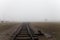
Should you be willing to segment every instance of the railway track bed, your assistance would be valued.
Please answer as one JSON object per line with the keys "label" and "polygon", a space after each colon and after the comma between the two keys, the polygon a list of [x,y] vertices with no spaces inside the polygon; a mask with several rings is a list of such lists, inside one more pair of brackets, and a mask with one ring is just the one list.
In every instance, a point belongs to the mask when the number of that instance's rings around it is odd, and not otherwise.
{"label": "railway track bed", "polygon": [[30,27],[30,24],[28,23],[24,23],[20,26],[21,27],[17,29],[16,32],[13,33],[11,40],[39,40],[38,37],[39,34],[34,32]]}

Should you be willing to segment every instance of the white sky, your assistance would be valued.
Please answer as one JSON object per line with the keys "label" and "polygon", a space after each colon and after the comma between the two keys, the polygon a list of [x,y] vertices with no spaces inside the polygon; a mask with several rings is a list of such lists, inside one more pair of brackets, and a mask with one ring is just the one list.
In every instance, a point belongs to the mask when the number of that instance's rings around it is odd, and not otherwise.
{"label": "white sky", "polygon": [[60,0],[0,0],[0,20],[9,21],[46,21],[43,19],[48,19],[48,21],[60,21]]}

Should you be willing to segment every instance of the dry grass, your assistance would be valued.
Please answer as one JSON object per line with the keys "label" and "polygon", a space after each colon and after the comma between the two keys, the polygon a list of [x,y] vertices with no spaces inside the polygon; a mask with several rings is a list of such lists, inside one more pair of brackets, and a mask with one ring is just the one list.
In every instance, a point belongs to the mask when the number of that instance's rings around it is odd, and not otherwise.
{"label": "dry grass", "polygon": [[2,32],[11,28],[15,25],[17,24],[15,23],[0,23],[0,32]]}
{"label": "dry grass", "polygon": [[44,31],[42,32],[53,34],[53,36],[57,39],[55,40],[60,40],[60,23],[53,22],[55,23],[51,22],[43,22],[39,23],[35,22],[37,23],[32,23],[33,26],[39,30]]}
{"label": "dry grass", "polygon": [[10,40],[12,34],[17,28],[19,24],[20,26],[20,23],[0,23],[0,40]]}
{"label": "dry grass", "polygon": [[[60,40],[60,23],[47,22],[38,22],[40,23],[35,22],[33,23],[31,23],[33,27],[34,27],[39,30],[42,30],[43,32],[52,34],[53,32],[53,36],[57,39],[55,40]],[[17,24],[15,23],[0,23],[0,33],[5,31],[6,30],[10,29]]]}

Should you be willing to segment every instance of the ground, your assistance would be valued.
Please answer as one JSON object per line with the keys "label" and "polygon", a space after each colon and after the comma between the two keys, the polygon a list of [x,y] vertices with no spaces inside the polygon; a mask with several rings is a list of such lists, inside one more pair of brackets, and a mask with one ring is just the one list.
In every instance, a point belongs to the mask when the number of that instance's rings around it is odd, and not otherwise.
{"label": "ground", "polygon": [[[52,39],[50,38],[51,39],[47,38],[46,40],[60,40],[60,23],[54,22],[35,22],[31,24],[37,29],[45,33],[52,35],[53,38]],[[45,40],[43,36],[42,38]]]}
{"label": "ground", "polygon": [[[52,22],[33,22],[32,24],[31,22],[31,27],[35,29],[33,30],[39,30],[45,33],[52,35],[52,38],[48,38],[45,36],[39,36],[39,39],[42,40],[60,40],[60,23]],[[20,23],[0,23],[0,40],[10,40],[12,34],[20,25]]]}
{"label": "ground", "polygon": [[20,24],[18,23],[0,23],[0,40],[10,40],[11,36],[15,30],[19,27]]}

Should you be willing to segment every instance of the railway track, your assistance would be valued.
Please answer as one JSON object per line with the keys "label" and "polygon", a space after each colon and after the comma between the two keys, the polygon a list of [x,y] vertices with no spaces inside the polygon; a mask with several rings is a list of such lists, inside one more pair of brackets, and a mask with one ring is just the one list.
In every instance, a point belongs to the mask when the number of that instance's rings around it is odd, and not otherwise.
{"label": "railway track", "polygon": [[32,26],[28,23],[24,23],[13,33],[12,38],[11,40],[38,40],[38,34],[36,33],[30,28]]}

